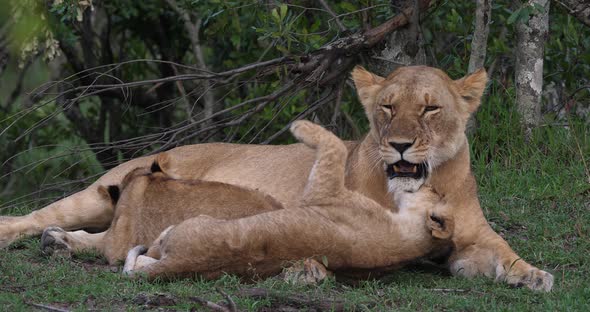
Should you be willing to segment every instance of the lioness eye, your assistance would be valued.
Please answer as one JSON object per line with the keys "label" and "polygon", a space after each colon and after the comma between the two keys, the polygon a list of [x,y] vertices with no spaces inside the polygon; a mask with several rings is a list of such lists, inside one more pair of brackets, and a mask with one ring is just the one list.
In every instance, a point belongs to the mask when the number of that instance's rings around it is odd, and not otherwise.
{"label": "lioness eye", "polygon": [[393,105],[381,105],[381,106],[384,110],[388,110],[392,112],[393,110]]}
{"label": "lioness eye", "polygon": [[430,112],[432,112],[440,110],[440,107],[438,106],[426,106],[424,109],[423,113]]}

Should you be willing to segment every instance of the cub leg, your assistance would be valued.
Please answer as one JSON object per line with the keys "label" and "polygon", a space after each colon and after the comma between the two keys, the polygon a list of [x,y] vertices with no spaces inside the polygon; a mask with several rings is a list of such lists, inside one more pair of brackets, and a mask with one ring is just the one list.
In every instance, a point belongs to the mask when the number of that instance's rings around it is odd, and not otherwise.
{"label": "cub leg", "polygon": [[320,126],[305,120],[300,120],[292,123],[290,130],[295,137],[310,148],[316,149],[316,158],[308,179],[303,196],[303,202],[317,204],[345,190],[345,169],[348,152],[346,147],[342,141],[329,131]]}
{"label": "cub leg", "polygon": [[[144,265],[142,266],[137,264],[138,257],[142,257],[143,253],[144,255],[148,249],[144,246],[143,245],[139,245],[135,247],[131,249],[130,249],[125,260],[125,263],[123,269],[123,274],[127,275],[128,276],[132,276],[134,275],[136,270],[140,268],[146,266]],[[154,261],[158,261],[156,260],[154,259]]]}
{"label": "cub leg", "polygon": [[160,259],[161,257],[161,247],[164,242],[163,241],[167,234],[176,226],[172,225],[171,225],[162,232],[159,236],[152,244],[148,250],[146,254],[146,256],[151,258]]}
{"label": "cub leg", "polygon": [[56,252],[61,252],[74,253],[82,251],[95,250],[99,251],[100,253],[104,253],[104,242],[103,240],[106,232],[92,234],[82,230],[71,232],[67,232],[58,227],[50,227],[45,229],[41,238],[41,248],[44,253],[48,254],[52,254]]}
{"label": "cub leg", "polygon": [[[251,274],[262,277],[279,273],[285,262],[295,259],[325,255],[331,266],[339,266],[344,262],[340,255],[349,256],[345,253],[336,251],[337,246],[348,246],[349,242],[345,243],[340,229],[321,212],[310,209],[293,208],[265,213],[245,218],[225,221],[201,216],[189,219],[176,226],[162,239],[161,258],[145,266],[136,265],[139,258],[145,251],[138,247],[129,252],[125,266],[127,273],[131,275],[137,273],[146,274],[148,278],[181,276],[200,272],[204,277],[213,276],[218,272],[250,276]],[[335,244],[325,244],[325,240],[331,241]]]}

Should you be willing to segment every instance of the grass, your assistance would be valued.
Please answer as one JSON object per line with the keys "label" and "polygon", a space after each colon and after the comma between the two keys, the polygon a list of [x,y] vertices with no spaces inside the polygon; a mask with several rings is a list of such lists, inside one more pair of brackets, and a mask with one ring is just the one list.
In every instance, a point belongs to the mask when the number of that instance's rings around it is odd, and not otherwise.
{"label": "grass", "polygon": [[[334,309],[343,306],[346,310],[455,311],[540,311],[590,311],[590,259],[590,184],[587,166],[590,162],[590,132],[587,124],[575,123],[570,128],[544,127],[537,130],[530,142],[525,142],[518,134],[517,118],[507,113],[510,109],[497,109],[506,104],[493,95],[480,114],[480,128],[472,140],[472,164],[479,184],[482,207],[492,227],[504,237],[523,259],[554,274],[555,278],[554,290],[547,294],[535,293],[526,289],[517,289],[482,278],[468,280],[451,276],[445,271],[422,266],[407,268],[390,274],[380,280],[364,281],[354,286],[330,278],[317,286],[292,286],[275,277],[252,284],[245,283],[230,275],[215,281],[183,280],[171,282],[132,281],[121,277],[120,268],[107,265],[105,260],[90,253],[77,256],[73,259],[44,256],[39,250],[39,238],[24,239],[0,253],[0,305],[3,310],[26,311],[34,309],[33,303],[71,310],[203,310],[192,298],[199,297],[216,302],[224,299],[215,289],[219,287],[232,297],[240,310],[257,311],[273,311],[287,307],[306,310],[318,310],[318,301],[335,302]],[[256,287],[272,291],[274,296],[263,298],[244,295],[244,290]],[[303,305],[289,296],[315,300]]]}

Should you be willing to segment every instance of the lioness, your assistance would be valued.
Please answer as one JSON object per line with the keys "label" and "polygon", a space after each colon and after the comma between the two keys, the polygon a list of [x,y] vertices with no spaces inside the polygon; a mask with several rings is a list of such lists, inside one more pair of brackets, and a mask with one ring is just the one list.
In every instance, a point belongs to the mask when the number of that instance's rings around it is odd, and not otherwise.
{"label": "lioness", "polygon": [[[453,221],[440,197],[426,186],[411,194],[404,191],[395,192],[400,212],[396,214],[362,194],[348,190],[345,186],[345,177],[347,150],[343,142],[330,132],[308,121],[297,121],[292,124],[291,131],[302,143],[317,151],[316,159],[311,171],[299,206],[257,214],[249,217],[223,221],[206,215],[189,219],[164,231],[148,251],[143,245],[129,251],[124,270],[126,274],[146,273],[149,278],[183,275],[198,273],[210,278],[215,277],[224,272],[245,275],[265,276],[278,273],[287,261],[308,258],[327,259],[327,269],[334,271],[345,269],[390,268],[426,255],[437,246],[445,245],[453,230]],[[139,256],[147,251],[149,256]]]}
{"label": "lioness", "polygon": [[[438,69],[421,66],[401,67],[384,78],[357,67],[353,70],[352,77],[371,126],[369,133],[360,142],[347,142],[346,186],[395,211],[397,208],[391,191],[397,189],[416,190],[427,180],[446,198],[456,222],[452,238],[454,247],[445,262],[453,274],[463,276],[485,275],[510,284],[525,285],[531,289],[549,291],[553,284],[553,276],[528,264],[515,254],[503,238],[494,232],[488,224],[479,205],[475,180],[470,169],[469,147],[464,131],[469,117],[478,107],[488,78],[484,69],[454,81]],[[301,144],[274,146],[218,144],[188,145],[167,151],[171,158],[171,171],[175,178],[217,181],[257,189],[274,197],[285,206],[292,206],[301,195],[314,159],[312,152]],[[38,234],[49,226],[58,226],[68,230],[86,227],[108,227],[113,217],[113,204],[97,192],[98,186],[119,184],[125,175],[134,168],[150,166],[156,156],[147,156],[126,162],[111,170],[86,189],[25,216],[6,219],[0,223],[0,246],[6,246],[20,236]]]}

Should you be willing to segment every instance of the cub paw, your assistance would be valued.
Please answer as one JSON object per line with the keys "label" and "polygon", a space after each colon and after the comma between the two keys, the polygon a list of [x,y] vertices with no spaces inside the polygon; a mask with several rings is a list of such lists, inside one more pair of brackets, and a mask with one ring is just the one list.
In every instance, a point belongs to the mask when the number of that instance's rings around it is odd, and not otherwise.
{"label": "cub paw", "polygon": [[143,255],[148,251],[147,247],[146,247],[142,245],[139,245],[129,250],[124,264],[123,271],[123,275],[127,276],[132,277],[135,275],[135,271],[137,268],[138,262],[137,264],[138,257],[142,256]]}
{"label": "cub paw", "polygon": [[68,244],[67,233],[66,231],[58,227],[49,227],[44,230],[41,239],[41,249],[44,254],[50,255],[54,255],[71,256],[72,247]]}
{"label": "cub paw", "polygon": [[310,147],[315,148],[320,142],[320,137],[323,131],[326,131],[322,127],[311,122],[306,120],[297,120],[292,123],[290,129],[293,135],[301,142],[305,144]]}
{"label": "cub paw", "polygon": [[496,281],[503,281],[512,286],[517,287],[521,287],[525,286],[531,290],[547,292],[551,291],[553,285],[554,279],[553,275],[542,270],[532,267],[526,269],[514,268],[506,270],[501,266],[496,269],[497,273]]}
{"label": "cub paw", "polygon": [[283,272],[283,280],[288,283],[296,285],[317,285],[327,277],[331,275],[331,272],[327,270],[325,266],[313,259],[306,259],[301,261],[296,262],[292,267],[286,268]]}
{"label": "cub paw", "polygon": [[452,236],[454,229],[454,221],[452,217],[443,213],[432,210],[429,210],[427,217],[427,221],[426,223],[429,230],[430,230],[433,237],[439,239],[448,239]]}

